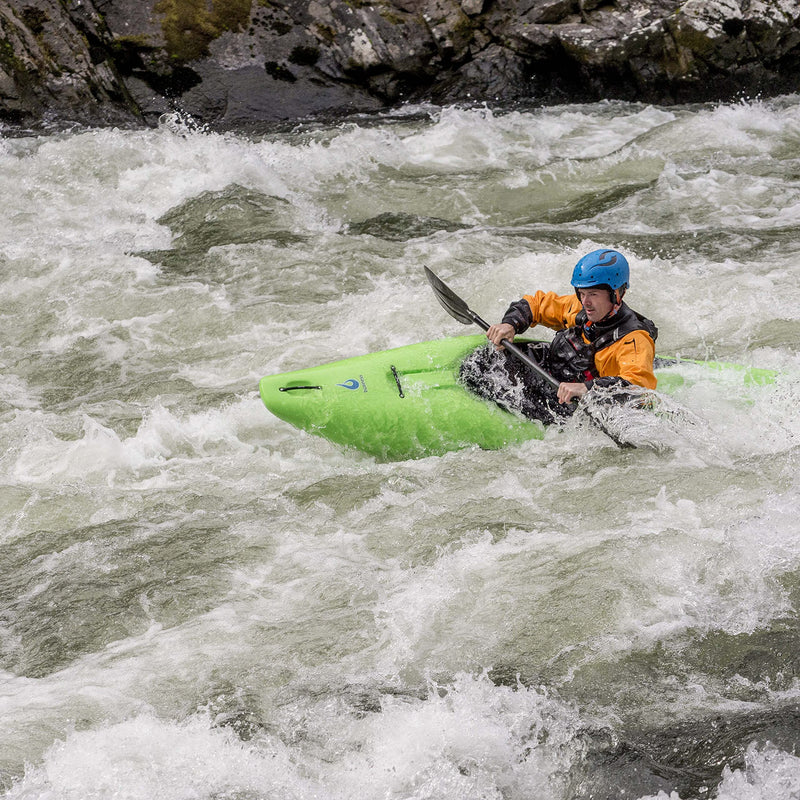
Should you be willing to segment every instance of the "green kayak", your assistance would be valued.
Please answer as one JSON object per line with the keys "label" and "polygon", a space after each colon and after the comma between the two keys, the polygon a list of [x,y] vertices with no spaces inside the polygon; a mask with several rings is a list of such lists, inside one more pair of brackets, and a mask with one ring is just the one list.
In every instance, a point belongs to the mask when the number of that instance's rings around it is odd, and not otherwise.
{"label": "green kayak", "polygon": [[[429,341],[304,369],[263,377],[258,385],[265,407],[276,416],[298,428],[323,437],[334,443],[355,448],[382,460],[401,460],[435,455],[476,445],[484,449],[499,449],[509,445],[543,437],[545,428],[541,423],[516,416],[468,392],[458,381],[459,367],[464,358],[477,347],[487,343],[484,335],[474,335]],[[658,391],[669,394],[687,380],[678,366],[700,364],[703,369],[741,371],[744,383],[772,382],[774,372],[711,362],[678,362],[674,359],[658,358],[656,364]]]}

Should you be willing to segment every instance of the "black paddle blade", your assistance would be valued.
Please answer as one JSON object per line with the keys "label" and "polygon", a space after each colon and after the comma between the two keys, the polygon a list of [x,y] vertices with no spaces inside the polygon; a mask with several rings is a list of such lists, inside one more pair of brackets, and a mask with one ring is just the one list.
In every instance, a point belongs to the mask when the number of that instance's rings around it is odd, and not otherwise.
{"label": "black paddle blade", "polygon": [[475,324],[475,318],[472,314],[466,302],[459,297],[426,266],[423,266],[427,278],[438,300],[445,310],[453,317],[463,324]]}

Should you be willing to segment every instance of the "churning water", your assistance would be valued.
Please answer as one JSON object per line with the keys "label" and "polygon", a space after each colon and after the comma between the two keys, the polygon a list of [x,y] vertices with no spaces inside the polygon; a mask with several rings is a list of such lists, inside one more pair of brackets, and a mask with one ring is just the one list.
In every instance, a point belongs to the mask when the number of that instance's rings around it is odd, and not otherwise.
{"label": "churning water", "polygon": [[[691,798],[782,800],[800,797],[800,478],[800,270],[800,96],[771,101],[668,109],[612,103],[498,114],[483,110],[431,109],[257,136],[207,133],[166,118],[156,131],[98,130],[0,140],[0,365],[0,792],[13,799],[280,800]],[[511,300],[539,288],[565,290],[576,258],[600,245],[623,249],[633,265],[630,305],[658,322],[660,353],[766,367],[781,373],[774,385],[747,387],[737,372],[688,382],[675,400],[698,419],[668,446],[621,450],[579,419],[537,441],[499,451],[473,449],[415,461],[384,464],[295,430],[268,414],[255,392],[260,376],[439,337],[472,332],[443,313],[424,279],[422,264],[430,266],[483,316],[496,321]]]}

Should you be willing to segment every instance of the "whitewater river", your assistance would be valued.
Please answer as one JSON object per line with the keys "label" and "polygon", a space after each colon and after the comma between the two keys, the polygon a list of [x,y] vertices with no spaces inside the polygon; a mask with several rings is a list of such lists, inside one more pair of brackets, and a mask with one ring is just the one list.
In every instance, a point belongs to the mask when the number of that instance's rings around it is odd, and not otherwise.
{"label": "whitewater river", "polygon": [[[0,793],[16,800],[382,800],[797,799],[800,795],[800,477],[800,96],[769,101],[671,108],[604,103],[509,113],[438,108],[252,136],[203,132],[170,117],[152,131],[95,130],[0,140]],[[658,352],[775,369],[774,384],[747,387],[738,373],[699,375],[674,397],[688,415],[666,439],[623,450],[579,418],[537,440],[493,452],[474,449],[399,463],[383,463],[292,428],[266,411],[256,391],[261,376],[444,336],[474,334],[440,309],[421,271],[428,264],[486,319],[497,320],[509,302],[540,287],[566,292],[575,260],[600,246],[622,248],[633,265],[629,303],[659,324]]]}

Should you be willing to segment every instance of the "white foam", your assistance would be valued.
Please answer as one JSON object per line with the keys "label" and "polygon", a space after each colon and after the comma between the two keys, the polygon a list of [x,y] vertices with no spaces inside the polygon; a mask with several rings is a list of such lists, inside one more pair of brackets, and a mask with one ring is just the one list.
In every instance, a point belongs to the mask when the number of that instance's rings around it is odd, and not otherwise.
{"label": "white foam", "polygon": [[[257,407],[254,402],[247,402],[247,411],[243,415],[225,408],[181,416],[156,403],[147,413],[133,436],[125,437],[91,416],[82,415],[82,434],[74,439],[60,439],[48,426],[48,418],[39,412],[18,417],[26,430],[27,444],[17,456],[13,469],[14,479],[29,484],[47,484],[78,479],[92,483],[96,481],[112,484],[118,479],[125,481],[150,479],[189,459],[204,459],[221,446],[228,452],[239,450],[252,453],[252,445],[242,442],[238,436],[238,425],[248,423]],[[128,477],[116,476],[117,471],[125,472]]]}
{"label": "white foam", "polygon": [[287,798],[308,796],[303,787],[310,785],[297,771],[284,747],[276,740],[262,741],[258,748],[243,743],[228,729],[212,729],[207,719],[196,717],[181,723],[160,720],[154,716],[144,715],[119,723],[71,733],[64,741],[54,744],[44,756],[42,768],[28,768],[25,775],[5,796],[11,800],[65,800],[79,797],[85,800],[115,797],[131,800],[193,800],[245,793],[261,796],[274,793]]}
{"label": "white foam", "polygon": [[573,710],[533,688],[495,686],[486,676],[459,674],[449,686],[432,685],[425,700],[383,697],[380,714],[368,714],[361,720],[350,720],[345,732],[349,752],[335,770],[335,784],[345,798],[395,796],[424,798],[477,796],[522,798],[535,796],[544,800],[560,798],[570,769],[582,750],[574,735],[579,721]]}

